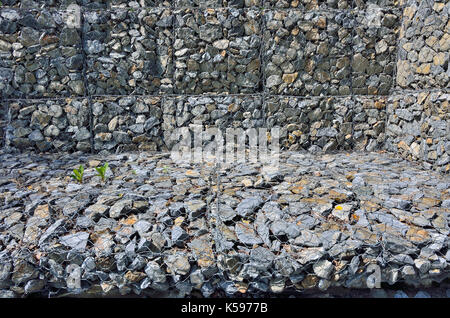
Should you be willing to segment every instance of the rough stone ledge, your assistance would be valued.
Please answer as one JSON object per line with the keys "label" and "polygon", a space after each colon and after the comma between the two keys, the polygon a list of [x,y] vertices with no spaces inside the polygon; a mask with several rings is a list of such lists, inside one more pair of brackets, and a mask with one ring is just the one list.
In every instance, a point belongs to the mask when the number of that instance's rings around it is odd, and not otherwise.
{"label": "rough stone ledge", "polygon": [[[212,161],[201,165],[173,163],[168,153],[128,153],[104,156],[70,153],[39,155],[28,152],[14,155],[2,153],[0,157],[0,295],[18,297],[38,293],[48,296],[83,293],[87,295],[143,295],[149,292],[167,291],[170,295],[183,296],[197,294],[205,296],[278,294],[291,290],[303,291],[342,288],[346,290],[365,289],[379,277],[383,288],[400,283],[415,288],[444,286],[449,277],[450,252],[449,247],[450,178],[433,171],[426,172],[418,165],[384,153],[340,153],[321,155],[299,152],[282,152],[278,171],[272,167],[248,163],[221,165],[218,170]],[[82,184],[75,183],[68,175],[81,164],[86,167]],[[105,162],[110,163],[106,181],[102,182],[94,169]]]}

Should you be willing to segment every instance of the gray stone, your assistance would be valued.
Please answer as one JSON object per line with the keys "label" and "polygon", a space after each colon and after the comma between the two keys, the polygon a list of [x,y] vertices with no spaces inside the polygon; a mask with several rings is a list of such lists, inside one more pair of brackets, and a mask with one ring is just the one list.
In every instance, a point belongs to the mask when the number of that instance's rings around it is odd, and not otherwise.
{"label": "gray stone", "polygon": [[296,256],[297,259],[300,264],[306,264],[310,262],[319,260],[325,253],[325,251],[323,247],[313,248],[315,247],[311,248],[306,248],[297,253]]}
{"label": "gray stone", "polygon": [[264,202],[261,197],[251,197],[243,200],[237,205],[236,209],[236,213],[241,216],[246,217],[257,211],[257,210]]}
{"label": "gray stone", "polygon": [[76,264],[70,264],[66,267],[66,271],[68,275],[66,279],[67,289],[70,290],[80,290],[81,288],[81,275],[82,271],[80,266]]}
{"label": "gray stone", "polygon": [[35,280],[31,280],[27,282],[24,288],[25,293],[28,294],[43,291],[45,287],[45,282],[46,281],[37,279]]}
{"label": "gray stone", "polygon": [[112,218],[119,218],[124,215],[131,210],[132,205],[133,201],[131,200],[125,200],[125,199],[117,202],[112,206],[111,207],[109,211],[109,216]]}
{"label": "gray stone", "polygon": [[318,277],[326,279],[329,278],[329,277],[334,269],[334,267],[332,263],[326,260],[321,260],[313,264],[313,268],[314,272]]}
{"label": "gray stone", "polygon": [[254,229],[252,225],[239,222],[235,226],[235,232],[239,241],[244,244],[252,245],[255,244],[259,244],[263,243],[262,239],[257,234]]}
{"label": "gray stone", "polygon": [[[188,274],[191,268],[188,258],[185,254],[175,254],[168,256],[165,260],[165,262],[172,273],[181,275],[185,275]],[[147,273],[147,269],[146,267],[146,272],[148,276],[150,275]]]}
{"label": "gray stone", "polygon": [[290,223],[281,220],[277,220],[272,223],[270,229],[275,236],[281,236],[286,235],[290,238],[294,239],[300,235],[300,229],[296,224]]}
{"label": "gray stone", "polygon": [[60,44],[63,46],[73,46],[81,43],[81,39],[79,35],[77,30],[74,28],[65,27],[61,32],[60,37]]}
{"label": "gray stone", "polygon": [[174,226],[172,229],[171,234],[171,238],[173,243],[176,244],[181,244],[189,238],[189,235],[182,228],[178,226]]}
{"label": "gray stone", "polygon": [[86,247],[89,237],[89,233],[85,232],[79,232],[77,233],[76,233],[64,236],[60,239],[60,243],[72,249],[77,251],[82,252],[86,249]]}

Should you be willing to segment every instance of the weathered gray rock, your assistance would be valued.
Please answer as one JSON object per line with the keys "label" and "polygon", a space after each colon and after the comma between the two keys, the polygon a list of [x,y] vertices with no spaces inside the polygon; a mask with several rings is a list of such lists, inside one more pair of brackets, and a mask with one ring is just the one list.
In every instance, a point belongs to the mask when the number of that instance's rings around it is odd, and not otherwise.
{"label": "weathered gray rock", "polygon": [[66,279],[67,288],[70,290],[80,290],[81,288],[81,275],[82,271],[80,266],[76,264],[69,264],[66,268],[66,272],[68,275]]}
{"label": "weathered gray rock", "polygon": [[300,229],[296,224],[290,223],[280,220],[275,220],[271,225],[270,229],[274,235],[279,236],[286,235],[290,238],[295,238],[300,235]]}
{"label": "weathered gray rock", "polygon": [[129,210],[130,212],[133,202],[132,200],[125,199],[117,202],[113,205],[111,207],[109,211],[109,216],[112,218],[120,218],[120,217],[125,215]]}
{"label": "weathered gray rock", "polygon": [[257,211],[257,210],[264,202],[261,197],[250,197],[252,198],[247,198],[243,200],[237,205],[236,209],[236,213],[241,216],[246,217]]}
{"label": "weathered gray rock", "polygon": [[76,251],[83,252],[86,248],[87,243],[89,238],[89,233],[85,232],[80,232],[76,233],[64,236],[60,239],[60,243]]}
{"label": "weathered gray rock", "polygon": [[145,272],[152,282],[157,283],[165,283],[166,281],[166,275],[161,268],[161,267],[158,263],[154,262],[150,262],[146,265],[145,269]]}
{"label": "weathered gray rock", "polygon": [[26,294],[29,294],[42,291],[45,287],[45,282],[46,281],[37,279],[35,280],[31,280],[27,282],[24,288],[24,290]]}
{"label": "weathered gray rock", "polygon": [[332,263],[326,260],[322,260],[313,264],[313,268],[314,272],[318,277],[326,279],[329,278],[329,277],[333,271],[334,267]]}
{"label": "weathered gray rock", "polygon": [[252,225],[240,222],[235,225],[235,232],[238,239],[241,243],[250,245],[263,243],[262,239],[259,236],[254,229]]}

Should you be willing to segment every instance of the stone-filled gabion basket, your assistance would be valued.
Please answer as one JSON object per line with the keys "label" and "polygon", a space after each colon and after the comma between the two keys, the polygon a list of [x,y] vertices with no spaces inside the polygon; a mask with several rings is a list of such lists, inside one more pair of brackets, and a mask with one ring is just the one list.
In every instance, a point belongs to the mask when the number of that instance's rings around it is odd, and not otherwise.
{"label": "stone-filled gabion basket", "polygon": [[81,31],[75,28],[68,27],[65,22],[68,12],[48,10],[37,11],[2,10],[0,18],[1,43],[0,50],[2,57],[0,64],[1,69],[0,76],[0,82],[6,82],[0,94],[4,98],[22,98],[27,97],[32,98],[73,96],[82,96],[86,93],[81,72],[84,62],[82,51]]}
{"label": "stone-filled gabion basket", "polygon": [[353,3],[353,7],[356,9],[362,10],[366,10],[371,8],[391,8],[400,7],[408,0],[354,0]]}
{"label": "stone-filled gabion basket", "polygon": [[11,101],[8,106],[9,110],[9,123],[7,127],[7,146],[23,150],[30,149],[41,152],[68,151],[68,152],[79,151],[87,152],[91,151],[90,112],[88,101],[86,98],[75,99],[67,98],[68,99],[44,100],[31,100]]}
{"label": "stone-filled gabion basket", "polygon": [[173,16],[171,10],[166,9],[124,10],[119,9],[111,11],[84,11],[85,22],[84,26],[85,42],[84,48],[87,58],[87,70],[86,75],[90,95],[97,95],[160,94],[173,92],[172,77],[173,72],[172,55],[172,45],[173,31],[172,24]]}
{"label": "stone-filled gabion basket", "polygon": [[175,17],[176,37],[174,45],[175,67],[175,93],[186,94],[219,93],[252,93],[261,91],[260,53],[261,41],[260,35],[261,29],[261,13],[257,10],[242,10],[230,8],[204,10],[192,9],[181,9],[175,11]]}
{"label": "stone-filled gabion basket", "polygon": [[376,97],[362,96],[356,96],[355,99],[353,122],[353,135],[355,142],[355,149],[362,151],[376,151],[383,148],[386,137],[385,131],[386,123],[386,111],[387,97],[385,96]]}
{"label": "stone-filled gabion basket", "polygon": [[350,95],[351,89],[350,67],[353,20],[351,12],[345,11],[332,11],[308,12],[300,14],[298,10],[274,10],[265,12],[264,50],[265,66],[264,70],[266,91],[271,94],[310,96],[327,95]]}
{"label": "stone-filled gabion basket", "polygon": [[267,117],[266,126],[269,129],[275,126],[280,126],[280,145],[281,149],[291,150],[330,151],[341,149],[350,149],[353,144],[353,127],[352,123],[353,115],[353,101],[351,97],[313,97],[309,98],[291,97],[271,97],[266,100],[265,107],[265,113]]}
{"label": "stone-filled gabion basket", "polygon": [[111,7],[112,9],[119,8],[131,8],[135,9],[140,8],[146,8],[165,7],[163,8],[171,7],[173,6],[176,0],[136,0],[132,1],[126,0],[109,0],[108,4],[110,9]]}
{"label": "stone-filled gabion basket", "polygon": [[399,36],[399,54],[397,62],[397,87],[403,89],[415,89],[450,88],[450,70],[449,66],[450,34],[449,22],[450,8],[450,2],[420,1],[415,0],[406,2],[403,14],[403,21]]}
{"label": "stone-filled gabion basket", "polygon": [[175,4],[175,8],[191,7],[208,8],[218,8],[225,7],[242,8],[259,7],[263,5],[263,0],[174,0]]}
{"label": "stone-filled gabion basket", "polygon": [[152,151],[161,150],[163,144],[161,136],[162,113],[161,108],[161,98],[157,97],[139,97],[129,96],[127,97],[101,97],[93,99],[92,109],[94,140],[94,150],[99,151],[115,151],[119,152],[134,151]]}
{"label": "stone-filled gabion basket", "polygon": [[[219,129],[224,139],[227,128],[245,130],[264,126],[264,119],[262,99],[260,96],[247,96],[243,97],[237,96],[220,96],[184,97],[184,96],[165,98],[163,102],[163,120],[162,127],[166,144],[169,149],[183,136],[174,135],[176,129],[183,127],[190,127],[192,133],[194,128],[189,126],[192,124],[202,125],[201,129],[206,133],[206,129],[213,128]],[[214,138],[212,136],[203,135],[202,138],[205,145]]]}
{"label": "stone-filled gabion basket", "polygon": [[411,92],[405,96],[405,93],[399,94],[394,94],[389,97],[389,103],[387,109],[388,114],[386,132],[386,147],[389,151],[393,151],[410,160],[418,160],[424,163],[429,168],[434,167],[443,172],[450,172],[450,109],[449,107],[450,93],[441,92],[425,92],[417,93]]}
{"label": "stone-filled gabion basket", "polygon": [[265,6],[273,8],[293,8],[305,10],[316,10],[339,9],[350,9],[352,6],[352,0],[283,0],[279,1],[275,0],[265,0]]}
{"label": "stone-filled gabion basket", "polygon": [[356,27],[353,42],[352,75],[352,92],[356,95],[388,95],[393,83],[397,53],[397,38],[400,26],[401,12],[396,9],[386,9],[379,8],[369,11],[357,11],[356,16]]}

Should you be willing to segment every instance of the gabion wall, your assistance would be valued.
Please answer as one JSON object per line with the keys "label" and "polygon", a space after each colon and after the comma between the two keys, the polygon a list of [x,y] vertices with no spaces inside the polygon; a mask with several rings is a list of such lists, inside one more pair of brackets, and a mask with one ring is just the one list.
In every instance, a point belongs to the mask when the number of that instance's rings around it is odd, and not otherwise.
{"label": "gabion wall", "polygon": [[[137,1],[51,0],[26,1],[4,0],[0,10],[0,89],[2,104],[0,122],[1,144],[9,149],[34,149],[40,152],[54,151],[113,152],[140,150],[167,150],[173,146],[168,137],[175,128],[186,127],[199,119],[211,127],[281,127],[281,149],[318,151],[349,150],[389,150],[409,159],[418,160],[441,171],[449,171],[450,146],[448,97],[449,90],[450,3],[446,1],[328,0],[263,1],[259,0],[141,0]],[[72,4],[80,5],[80,24],[76,28],[66,23],[72,17],[67,9]]]}

